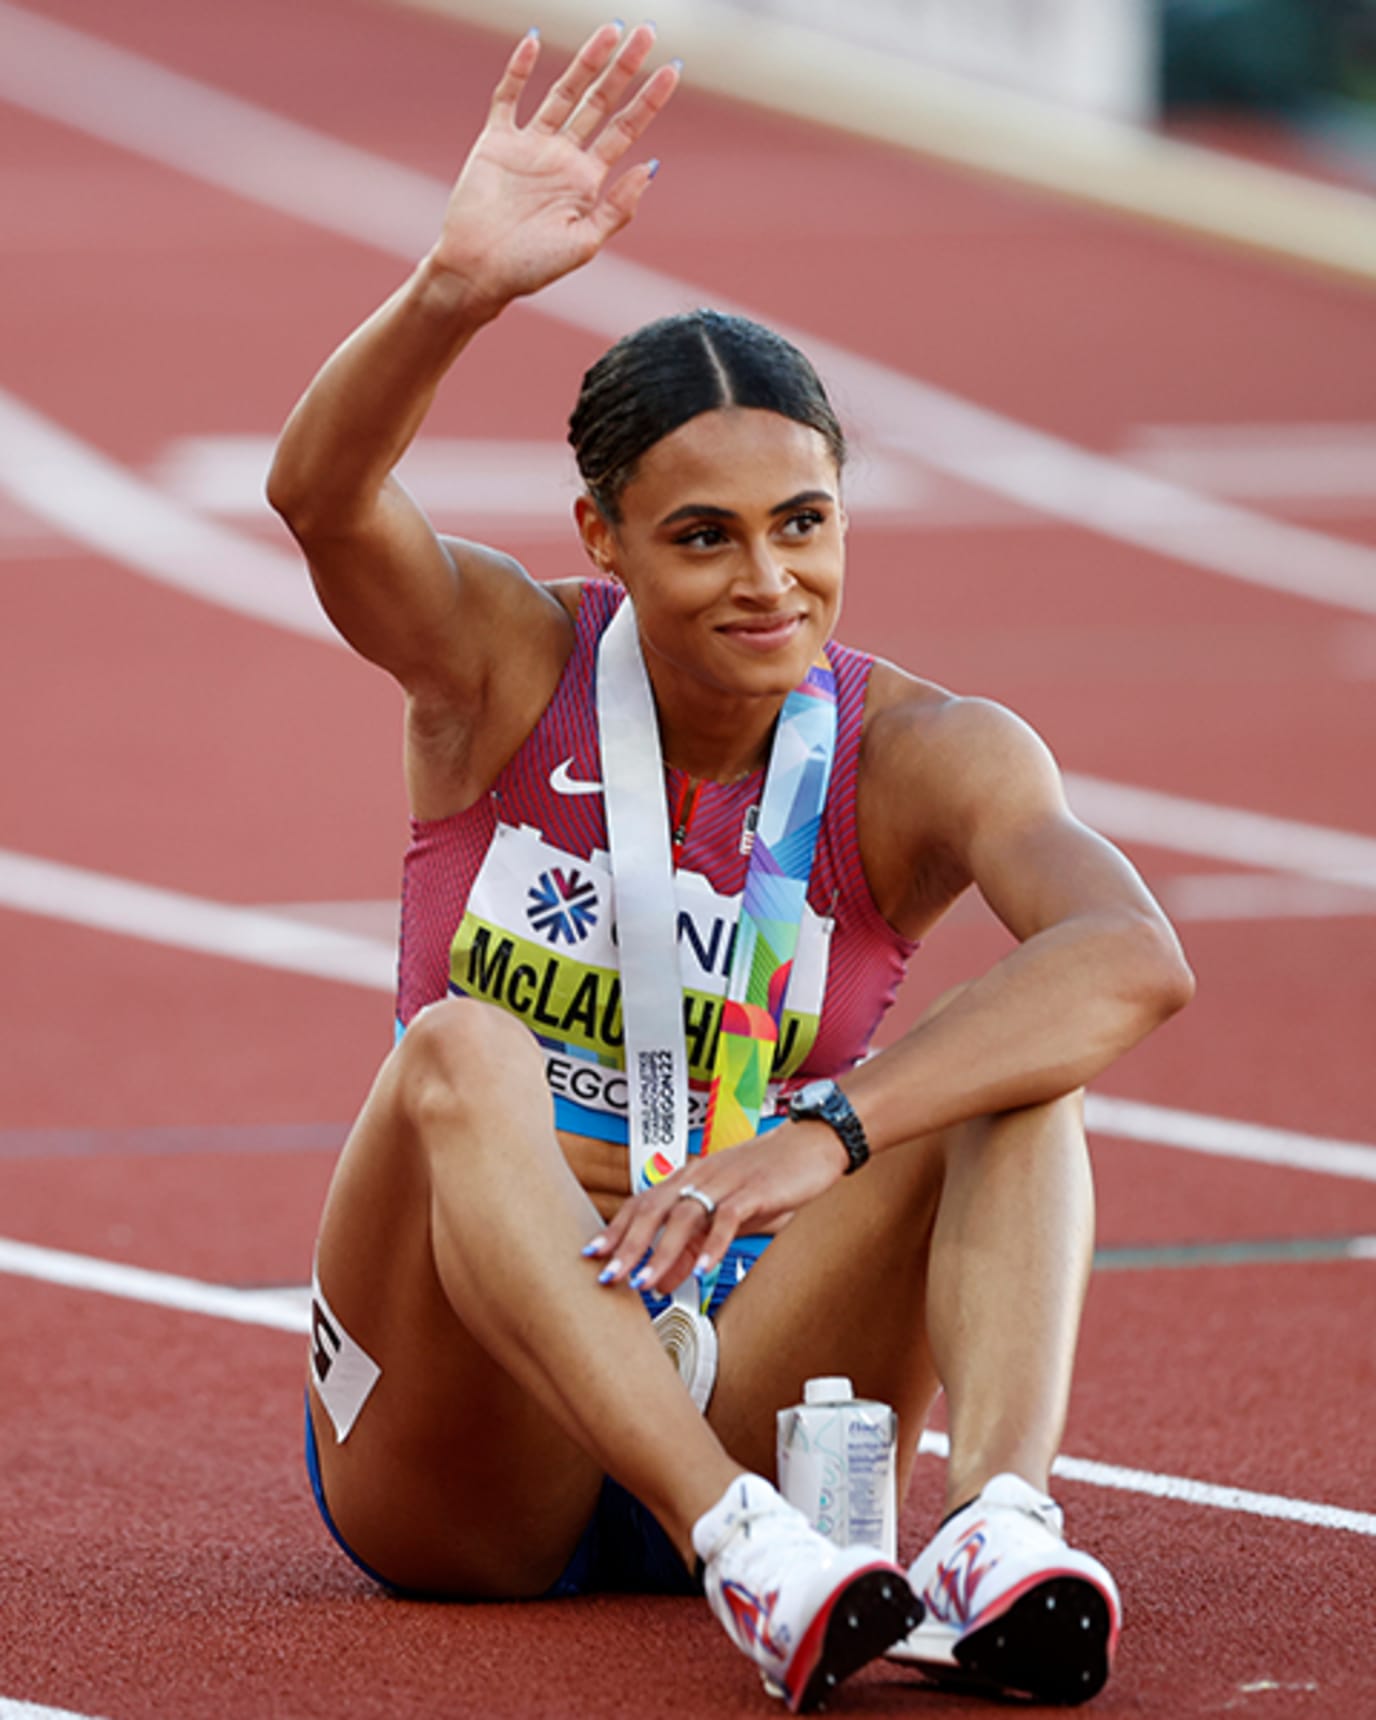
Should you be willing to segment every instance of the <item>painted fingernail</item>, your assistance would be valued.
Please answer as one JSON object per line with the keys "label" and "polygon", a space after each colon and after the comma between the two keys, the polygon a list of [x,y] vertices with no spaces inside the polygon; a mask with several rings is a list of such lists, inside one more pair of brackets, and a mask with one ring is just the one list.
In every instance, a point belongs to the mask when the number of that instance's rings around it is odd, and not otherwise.
{"label": "painted fingernail", "polygon": [[618,1259],[613,1258],[598,1275],[598,1283],[603,1285],[610,1284],[619,1274],[621,1270],[621,1264]]}
{"label": "painted fingernail", "polygon": [[652,180],[656,177],[660,169],[661,163],[660,158],[655,158],[648,164],[648,178]]}
{"label": "painted fingernail", "polygon": [[540,38],[540,30],[538,26],[531,26],[526,33],[527,38],[531,38],[538,41]]}
{"label": "painted fingernail", "polygon": [[581,1249],[581,1255],[585,1258],[594,1258],[605,1252],[607,1245],[605,1237],[598,1236],[592,1239]]}
{"label": "painted fingernail", "polygon": [[675,57],[669,61],[669,65],[676,71],[682,73],[684,66],[684,60],[680,57]]}
{"label": "painted fingernail", "polygon": [[629,1281],[631,1287],[637,1290],[644,1289],[652,1283],[655,1277],[654,1272],[648,1267],[642,1267],[633,1274]]}
{"label": "painted fingernail", "polygon": [[703,1275],[710,1271],[713,1263],[710,1254],[704,1252],[697,1259],[694,1266],[694,1274]]}

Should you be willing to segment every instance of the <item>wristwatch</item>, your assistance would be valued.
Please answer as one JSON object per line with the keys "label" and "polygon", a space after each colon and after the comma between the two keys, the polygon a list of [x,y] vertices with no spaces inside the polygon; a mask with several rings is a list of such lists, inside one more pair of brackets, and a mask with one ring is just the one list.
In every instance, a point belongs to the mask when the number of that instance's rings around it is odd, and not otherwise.
{"label": "wristwatch", "polygon": [[795,1093],[789,1100],[787,1113],[790,1120],[818,1119],[825,1122],[835,1131],[845,1148],[849,1161],[845,1174],[851,1174],[862,1166],[869,1158],[869,1146],[862,1123],[846,1096],[833,1079],[825,1078],[810,1082]]}

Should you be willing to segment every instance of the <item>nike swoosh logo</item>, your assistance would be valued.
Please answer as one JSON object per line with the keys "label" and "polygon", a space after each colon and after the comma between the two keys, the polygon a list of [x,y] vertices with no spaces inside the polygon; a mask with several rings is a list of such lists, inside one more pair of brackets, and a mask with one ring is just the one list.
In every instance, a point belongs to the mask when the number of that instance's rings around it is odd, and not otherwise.
{"label": "nike swoosh logo", "polygon": [[602,783],[571,778],[569,771],[573,761],[571,757],[558,764],[550,774],[550,786],[555,792],[565,795],[580,795],[602,793]]}

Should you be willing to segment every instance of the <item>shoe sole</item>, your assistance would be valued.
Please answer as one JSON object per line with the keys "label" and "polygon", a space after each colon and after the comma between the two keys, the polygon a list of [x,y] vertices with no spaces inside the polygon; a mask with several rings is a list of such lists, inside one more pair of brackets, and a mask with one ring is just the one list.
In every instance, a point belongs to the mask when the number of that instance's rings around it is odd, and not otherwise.
{"label": "shoe sole", "polygon": [[955,1642],[949,1651],[955,1662],[911,1656],[894,1657],[895,1664],[909,1665],[932,1683],[967,1694],[1019,1696],[1050,1704],[1072,1706],[1087,1702],[1102,1689],[1108,1678],[1116,1636],[1115,1613],[1102,1589],[1080,1576],[1063,1574],[1036,1582],[1012,1598],[1002,1611]]}
{"label": "shoe sole", "polygon": [[844,1680],[914,1629],[922,1618],[922,1608],[900,1570],[887,1564],[862,1569],[821,1609],[800,1644],[783,1681],[783,1695],[792,1713],[808,1713],[821,1706]]}

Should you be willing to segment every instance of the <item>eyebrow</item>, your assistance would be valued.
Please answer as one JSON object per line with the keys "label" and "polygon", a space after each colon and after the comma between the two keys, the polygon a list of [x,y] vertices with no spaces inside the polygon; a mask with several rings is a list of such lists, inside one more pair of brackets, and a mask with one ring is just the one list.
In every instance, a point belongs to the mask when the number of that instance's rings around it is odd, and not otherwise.
{"label": "eyebrow", "polygon": [[[688,519],[736,520],[740,517],[735,511],[709,503],[688,503],[674,510],[659,522],[660,529]],[[771,517],[783,514],[808,503],[821,502],[834,505],[835,498],[831,493],[821,489],[813,489],[800,492],[770,508]]]}

